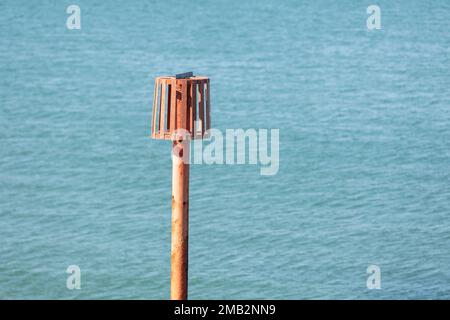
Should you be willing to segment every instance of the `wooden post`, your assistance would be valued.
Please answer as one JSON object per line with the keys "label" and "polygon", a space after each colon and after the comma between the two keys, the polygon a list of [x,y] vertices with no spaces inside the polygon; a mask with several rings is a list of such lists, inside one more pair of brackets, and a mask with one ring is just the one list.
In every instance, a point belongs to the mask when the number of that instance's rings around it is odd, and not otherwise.
{"label": "wooden post", "polygon": [[173,141],[172,170],[172,222],[171,257],[171,292],[170,296],[172,300],[187,300],[188,272],[188,249],[189,211],[189,164],[183,162],[182,157],[184,156],[189,160],[189,142],[185,143],[178,141]]}

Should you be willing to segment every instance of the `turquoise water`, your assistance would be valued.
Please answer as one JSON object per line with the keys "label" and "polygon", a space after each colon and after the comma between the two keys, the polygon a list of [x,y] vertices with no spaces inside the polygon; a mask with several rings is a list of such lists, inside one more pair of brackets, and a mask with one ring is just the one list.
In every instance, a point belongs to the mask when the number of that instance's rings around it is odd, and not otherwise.
{"label": "turquoise water", "polygon": [[[81,9],[81,30],[68,30],[65,25],[70,1],[1,1],[0,8],[0,298],[101,299],[165,299],[169,297],[170,258],[171,172],[170,143],[149,139],[153,81],[155,76],[191,71],[211,77],[212,121],[215,128],[280,128],[280,169],[276,176],[260,176],[258,166],[191,166],[189,298],[360,299],[450,298],[450,3],[446,1],[376,1],[381,9],[382,30],[366,30],[367,8],[372,1],[252,1],[183,2],[179,1],[137,2],[76,1]],[[366,268],[373,263],[381,267],[381,290],[366,289]],[[81,290],[66,289],[66,267],[75,264],[81,268]]]}

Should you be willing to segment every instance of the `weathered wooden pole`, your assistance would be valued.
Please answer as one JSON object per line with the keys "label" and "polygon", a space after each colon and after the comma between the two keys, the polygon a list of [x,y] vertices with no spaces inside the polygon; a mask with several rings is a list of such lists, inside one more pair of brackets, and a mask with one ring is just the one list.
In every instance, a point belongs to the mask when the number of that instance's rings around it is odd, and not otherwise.
{"label": "weathered wooden pole", "polygon": [[210,109],[209,78],[194,76],[191,72],[175,76],[157,77],[155,81],[155,86],[153,106],[152,131],[152,138],[172,140],[172,216],[171,261],[171,285],[170,296],[172,300],[182,300],[187,299],[188,291],[188,243],[189,221],[189,174],[190,140],[205,137],[205,131],[210,128]]}

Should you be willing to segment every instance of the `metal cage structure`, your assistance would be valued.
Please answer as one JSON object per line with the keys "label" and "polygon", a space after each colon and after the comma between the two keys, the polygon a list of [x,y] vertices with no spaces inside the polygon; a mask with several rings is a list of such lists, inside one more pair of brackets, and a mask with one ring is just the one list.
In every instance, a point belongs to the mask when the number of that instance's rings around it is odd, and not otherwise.
{"label": "metal cage structure", "polygon": [[155,79],[152,120],[151,138],[155,139],[176,140],[175,134],[177,129],[184,129],[189,133],[188,137],[192,139],[202,139],[208,137],[207,130],[211,128],[210,109],[210,81],[208,77],[200,76],[192,76],[185,78],[178,78],[175,76],[162,76]]}

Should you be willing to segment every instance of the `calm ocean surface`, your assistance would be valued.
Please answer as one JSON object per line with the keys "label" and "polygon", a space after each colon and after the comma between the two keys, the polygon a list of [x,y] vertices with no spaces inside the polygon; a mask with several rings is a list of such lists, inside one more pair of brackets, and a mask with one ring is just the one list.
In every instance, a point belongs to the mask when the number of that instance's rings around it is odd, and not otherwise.
{"label": "calm ocean surface", "polygon": [[[280,128],[280,169],[276,176],[261,176],[258,165],[191,166],[189,298],[359,299],[450,298],[450,1],[376,1],[381,8],[382,30],[366,30],[367,8],[373,1],[194,1],[114,2],[80,1],[0,1],[0,298],[101,299],[165,299],[169,297],[171,188],[170,142],[149,139],[153,82],[155,76],[190,71],[211,77],[212,122],[215,128]],[[81,7],[81,30],[66,29],[66,7],[75,3]],[[81,268],[81,290],[66,289],[66,267],[75,264]],[[368,290],[366,268],[373,263],[381,267],[381,290]]]}

